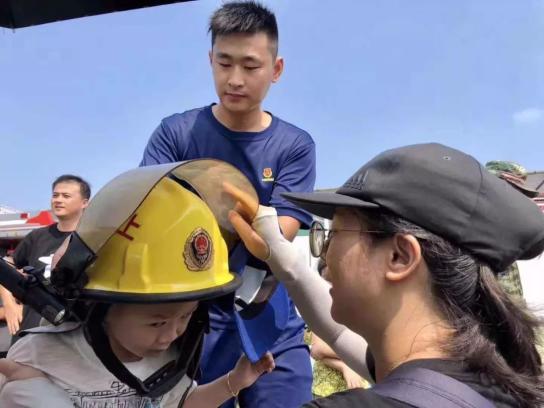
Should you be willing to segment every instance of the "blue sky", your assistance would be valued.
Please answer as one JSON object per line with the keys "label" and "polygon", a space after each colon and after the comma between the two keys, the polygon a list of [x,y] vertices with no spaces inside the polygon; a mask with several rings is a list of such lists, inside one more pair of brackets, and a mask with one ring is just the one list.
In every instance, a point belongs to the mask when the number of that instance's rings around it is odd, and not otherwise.
{"label": "blue sky", "polygon": [[[342,183],[355,169],[380,151],[402,145],[432,141],[444,143],[468,152],[483,162],[493,159],[506,159],[520,162],[532,171],[544,169],[544,0],[417,0],[409,2],[402,0],[268,0],[264,2],[276,12],[280,29],[280,52],[287,64],[280,82],[272,87],[264,108],[312,133],[317,146],[317,188],[333,187]],[[0,203],[22,209],[48,208],[51,180],[63,173],[77,173],[89,180],[95,191],[119,173],[137,165],[150,134],[164,116],[216,101],[207,55],[211,42],[206,32],[209,15],[221,2],[205,0],[81,19],[16,30],[0,29],[0,114],[1,172]]]}

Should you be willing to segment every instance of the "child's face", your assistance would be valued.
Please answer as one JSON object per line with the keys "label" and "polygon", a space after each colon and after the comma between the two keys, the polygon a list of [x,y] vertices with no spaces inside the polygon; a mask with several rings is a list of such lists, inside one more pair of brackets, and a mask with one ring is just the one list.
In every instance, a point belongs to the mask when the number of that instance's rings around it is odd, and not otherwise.
{"label": "child's face", "polygon": [[114,352],[121,361],[135,361],[147,356],[153,356],[166,350],[170,347],[171,343],[184,333],[192,315],[198,305],[198,301],[189,302],[158,304],[112,305],[106,320],[106,330],[109,336],[111,345]]}

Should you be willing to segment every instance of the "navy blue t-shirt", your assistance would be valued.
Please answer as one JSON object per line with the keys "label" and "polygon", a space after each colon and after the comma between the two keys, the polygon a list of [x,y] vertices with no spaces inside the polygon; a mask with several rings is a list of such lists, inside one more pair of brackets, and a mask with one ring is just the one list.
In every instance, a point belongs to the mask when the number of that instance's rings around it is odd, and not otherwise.
{"label": "navy blue t-shirt", "polygon": [[[275,207],[279,216],[290,216],[301,222],[303,228],[309,226],[312,219],[310,215],[287,201],[280,194],[286,192],[306,192],[313,191],[315,180],[315,145],[311,137],[307,132],[272,115],[272,121],[268,128],[260,132],[238,132],[230,130],[219,122],[212,113],[212,105],[169,116],[164,119],[152,135],[145,150],[140,166],[151,165],[203,158],[212,158],[222,160],[231,164],[241,171],[251,182],[256,190],[261,204]],[[224,304],[220,310],[211,311],[211,325],[216,328],[235,327],[233,317],[226,311],[233,306]],[[246,251],[237,251],[237,259],[229,259],[230,266],[235,271],[240,271],[240,265],[245,265],[249,256]],[[303,323],[297,316],[291,301],[291,318],[288,328],[293,329]]]}

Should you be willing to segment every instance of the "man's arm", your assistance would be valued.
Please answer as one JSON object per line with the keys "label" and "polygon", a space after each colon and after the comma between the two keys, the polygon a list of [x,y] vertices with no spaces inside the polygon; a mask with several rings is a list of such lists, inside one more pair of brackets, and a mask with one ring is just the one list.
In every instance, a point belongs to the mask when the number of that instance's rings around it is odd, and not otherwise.
{"label": "man's arm", "polygon": [[311,138],[307,133],[303,133],[298,138],[289,151],[288,155],[282,162],[277,175],[269,204],[268,205],[275,208],[277,212],[280,225],[283,234],[288,240],[292,241],[301,227],[309,227],[312,221],[311,215],[284,199],[282,194],[288,192],[309,192],[313,191],[315,182],[315,146]]}
{"label": "man's arm", "polygon": [[[22,319],[23,309],[23,305],[17,302],[17,301],[9,290],[2,286],[0,286],[0,296],[4,310],[4,317],[6,321],[10,335],[14,335],[18,332]],[[11,264],[15,265],[15,260],[11,257],[5,257],[4,259]],[[23,240],[17,248],[23,245]]]}
{"label": "man's arm", "polygon": [[175,162],[183,160],[179,153],[179,141],[174,132],[163,119],[163,121],[155,130],[151,136],[145,149],[140,163],[140,167]]}
{"label": "man's arm", "polygon": [[281,230],[285,238],[290,241],[293,241],[297,234],[299,230],[301,225],[300,221],[290,216],[279,216],[278,220]]}

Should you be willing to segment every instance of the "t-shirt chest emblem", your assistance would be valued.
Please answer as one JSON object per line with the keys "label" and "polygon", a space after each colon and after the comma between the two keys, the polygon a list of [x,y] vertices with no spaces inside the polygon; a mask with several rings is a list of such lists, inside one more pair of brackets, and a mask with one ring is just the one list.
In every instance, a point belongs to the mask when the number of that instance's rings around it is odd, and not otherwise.
{"label": "t-shirt chest emblem", "polygon": [[272,168],[268,167],[267,167],[265,168],[264,168],[262,173],[263,179],[262,177],[262,182],[273,182],[274,180],[274,178]]}

